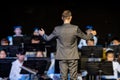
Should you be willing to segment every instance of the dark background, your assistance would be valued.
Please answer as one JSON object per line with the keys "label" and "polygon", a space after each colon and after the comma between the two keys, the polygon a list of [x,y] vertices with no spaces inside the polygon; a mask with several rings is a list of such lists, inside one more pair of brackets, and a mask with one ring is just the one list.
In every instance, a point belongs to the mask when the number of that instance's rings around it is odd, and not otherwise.
{"label": "dark background", "polygon": [[50,34],[56,25],[62,25],[61,14],[65,9],[69,9],[72,11],[73,15],[72,23],[79,26],[81,29],[81,30],[85,31],[85,26],[88,25],[92,25],[97,32],[97,36],[99,40],[99,44],[105,44],[106,41],[108,41],[108,39],[114,36],[120,36],[119,25],[120,27],[120,6],[119,2],[112,1],[112,2],[90,2],[79,2],[74,0],[54,1],[49,1],[45,0],[45,2],[37,2],[33,1],[33,3],[20,3],[18,2],[13,4],[9,4],[1,5],[0,8],[0,39],[9,35],[13,35],[13,26],[16,25],[22,25],[23,27],[23,34],[32,34],[33,28],[33,27],[38,26],[44,28],[46,32],[46,34]]}

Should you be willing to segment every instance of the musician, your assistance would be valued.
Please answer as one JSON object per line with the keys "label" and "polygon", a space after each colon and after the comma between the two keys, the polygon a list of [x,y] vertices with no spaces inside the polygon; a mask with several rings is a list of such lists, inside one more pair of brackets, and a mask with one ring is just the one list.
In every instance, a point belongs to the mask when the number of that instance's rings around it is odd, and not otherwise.
{"label": "musician", "polygon": [[86,40],[87,46],[95,46],[94,43],[94,39],[88,39],[90,40]]}
{"label": "musician", "polygon": [[114,37],[112,40],[110,45],[120,45],[120,39],[118,37]]}
{"label": "musician", "polygon": [[6,46],[9,45],[9,41],[5,38],[2,38],[1,40],[1,44],[2,46]]}
{"label": "musician", "polygon": [[[7,51],[5,49],[1,49],[3,50],[0,50],[0,59],[3,59],[7,57]],[[8,78],[9,77],[4,77],[3,79],[0,75],[0,80],[7,80]]]}
{"label": "musician", "polygon": [[115,56],[114,55],[114,50],[109,48],[107,49],[106,50],[106,60],[108,61],[112,61],[113,69],[113,74],[115,75],[103,75],[101,80],[117,80],[118,78],[118,72],[120,72],[120,64],[116,61],[114,61]]}
{"label": "musician", "polygon": [[14,31],[14,35],[10,36],[7,37],[9,42],[10,42],[9,45],[14,45],[13,42],[13,37],[23,37],[24,35],[22,33],[22,26],[21,25],[17,25],[12,28],[14,28],[13,33]]}
{"label": "musician", "polygon": [[5,49],[1,49],[3,50],[0,50],[0,59],[3,59],[7,57],[7,51]]}
{"label": "musician", "polygon": [[21,65],[22,67],[25,57],[25,51],[23,49],[21,52],[20,50],[18,54],[16,54],[17,58],[13,63],[12,61],[12,65],[9,77],[10,80],[29,80],[29,75],[27,74],[20,74],[21,70]]}
{"label": "musician", "polygon": [[[87,41],[85,39],[81,39],[79,42],[78,47],[80,50],[82,47],[83,46],[87,46]],[[88,36],[93,30],[93,26],[89,25],[86,26],[86,31],[85,31]],[[94,40],[94,46],[97,45],[98,39],[96,35],[94,35],[92,39]]]}

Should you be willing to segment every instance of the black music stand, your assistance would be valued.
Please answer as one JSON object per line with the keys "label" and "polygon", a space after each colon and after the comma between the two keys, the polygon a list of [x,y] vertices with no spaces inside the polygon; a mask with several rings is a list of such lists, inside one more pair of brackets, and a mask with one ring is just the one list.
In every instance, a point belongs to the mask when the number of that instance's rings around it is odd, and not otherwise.
{"label": "black music stand", "polygon": [[15,45],[20,46],[23,42],[23,36],[16,36],[14,37],[13,38],[13,45]]}
{"label": "black music stand", "polygon": [[99,76],[99,80],[101,80],[101,76],[104,75],[113,75],[113,69],[112,62],[110,61],[106,61],[102,62],[87,62],[86,65],[86,69],[89,75],[90,75],[89,80],[93,80],[93,77],[95,79],[97,75]]}
{"label": "black music stand", "polygon": [[[45,51],[45,47],[44,44],[25,44],[24,46],[24,50],[29,53],[24,54],[28,57],[34,57],[35,56],[37,51],[41,51],[44,52]],[[31,54],[31,52],[32,52],[32,53]]]}
{"label": "black music stand", "polygon": [[85,67],[88,73],[88,74],[93,75],[97,75],[98,74],[99,66],[100,62],[86,62],[86,66]]}
{"label": "black music stand", "polygon": [[93,57],[91,58],[102,58],[103,56],[103,47],[101,46],[83,46],[81,49],[81,57],[85,57],[89,58]]}
{"label": "black music stand", "polygon": [[101,75],[114,75],[113,70],[113,66],[112,61],[103,61],[105,62],[101,62],[99,66],[100,67],[99,72],[99,79],[101,80]]}
{"label": "black music stand", "polygon": [[25,35],[27,36],[23,36],[23,43],[26,44],[31,44],[31,36],[29,35]]}
{"label": "black music stand", "polygon": [[[29,69],[29,70],[23,69],[21,70],[21,74],[30,74],[30,78],[31,78],[31,74],[35,73],[35,75],[37,75],[39,78],[41,75],[44,75],[48,70],[51,63],[51,61],[50,58],[46,58],[44,57],[44,58],[43,57],[28,57],[26,61],[24,61],[23,66]],[[31,71],[33,71],[33,73]],[[35,71],[35,72],[34,71]],[[31,80],[31,79],[30,80]]]}
{"label": "black music stand", "polygon": [[5,78],[5,77],[9,77],[10,72],[12,65],[11,63],[15,60],[17,59],[15,58],[7,58],[3,59],[0,59],[0,77]]}
{"label": "black music stand", "polygon": [[20,52],[19,51],[20,46],[14,45],[9,45],[8,47],[8,51],[9,55],[7,56],[12,57],[16,57],[16,54]]}
{"label": "black music stand", "polygon": [[45,47],[44,44],[26,44],[25,43],[24,48],[26,51],[30,51],[34,52],[35,51],[40,51],[38,50],[43,51],[45,51]]}
{"label": "black music stand", "polygon": [[99,66],[100,62],[86,62],[86,64],[85,69],[86,67],[85,71],[86,69],[88,73],[87,79],[88,77],[88,80],[96,80],[96,76],[98,75],[99,71]]}
{"label": "black music stand", "polygon": [[0,48],[0,50],[4,50],[3,49],[7,51],[8,53],[8,47],[10,46],[6,45],[1,45]]}
{"label": "black music stand", "polygon": [[20,47],[21,46],[13,45],[7,45],[5,46],[0,46],[0,50],[5,49],[7,52],[7,57],[16,57],[16,54],[20,51],[18,51]]}
{"label": "black music stand", "polygon": [[59,74],[60,72],[59,64],[59,60],[55,60],[55,73]]}
{"label": "black music stand", "polygon": [[[78,67],[79,71],[80,71],[81,68],[81,70],[85,70],[86,64],[86,62],[89,62],[87,61],[91,62],[96,62],[97,65],[97,62],[100,62],[103,56],[103,47],[101,46],[82,46],[81,50],[81,54],[80,63],[80,69]],[[96,63],[94,63],[94,64],[95,64]]]}

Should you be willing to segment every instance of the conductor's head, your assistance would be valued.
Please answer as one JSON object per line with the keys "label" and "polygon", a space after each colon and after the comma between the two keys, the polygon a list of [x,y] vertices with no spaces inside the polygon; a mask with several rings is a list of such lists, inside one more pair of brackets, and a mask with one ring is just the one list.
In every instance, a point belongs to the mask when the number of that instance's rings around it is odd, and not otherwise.
{"label": "conductor's head", "polygon": [[70,22],[72,18],[72,14],[70,10],[64,10],[62,14],[62,19],[63,21],[67,21]]}

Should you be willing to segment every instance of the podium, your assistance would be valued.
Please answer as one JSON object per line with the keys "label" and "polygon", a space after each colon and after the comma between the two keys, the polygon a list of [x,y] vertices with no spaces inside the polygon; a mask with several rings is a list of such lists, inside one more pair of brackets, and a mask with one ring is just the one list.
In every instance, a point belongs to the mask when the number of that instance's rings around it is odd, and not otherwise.
{"label": "podium", "polygon": [[50,58],[42,57],[28,57],[27,60],[25,60],[22,67],[21,66],[22,69],[20,73],[23,74],[29,74],[30,76],[30,80],[31,80],[31,74],[33,74],[39,77],[42,75],[46,74],[46,73],[48,70],[51,63],[51,62]]}

